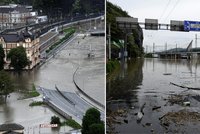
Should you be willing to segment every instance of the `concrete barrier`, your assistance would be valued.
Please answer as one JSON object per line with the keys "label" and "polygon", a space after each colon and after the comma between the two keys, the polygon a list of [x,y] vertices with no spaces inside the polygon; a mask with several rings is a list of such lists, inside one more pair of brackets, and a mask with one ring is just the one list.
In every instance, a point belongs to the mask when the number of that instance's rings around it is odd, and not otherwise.
{"label": "concrete barrier", "polygon": [[79,66],[74,73],[73,76],[73,81],[78,90],[85,96],[93,102],[104,109],[105,109],[105,106],[99,102],[97,101],[93,98],[84,92],[78,85],[75,80],[75,77],[77,70],[78,72]]}
{"label": "concrete barrier", "polygon": [[44,102],[50,107],[62,116],[66,119],[72,119],[72,116],[71,116],[61,109],[54,104],[54,103],[47,99],[45,99]]}
{"label": "concrete barrier", "polygon": [[64,95],[63,94],[57,87],[56,85],[55,87],[56,89],[61,96],[71,104],[74,105],[76,104],[73,102]]}

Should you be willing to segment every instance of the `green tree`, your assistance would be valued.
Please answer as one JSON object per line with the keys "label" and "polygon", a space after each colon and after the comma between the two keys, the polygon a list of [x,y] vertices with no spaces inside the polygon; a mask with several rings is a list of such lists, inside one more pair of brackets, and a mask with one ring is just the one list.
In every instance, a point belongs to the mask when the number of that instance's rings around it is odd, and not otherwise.
{"label": "green tree", "polygon": [[[100,124],[102,123],[100,117],[100,113],[97,109],[93,108],[91,108],[87,110],[86,113],[83,118],[82,123],[82,134],[90,134],[90,126],[93,130],[94,127],[98,127],[96,126],[92,126],[90,125],[96,124]],[[92,129],[91,131],[93,131]]]}
{"label": "green tree", "polygon": [[4,61],[5,55],[4,50],[1,44],[0,45],[0,69],[1,71],[4,67]]}
{"label": "green tree", "polygon": [[[118,42],[119,39],[125,40],[125,35],[126,33],[124,32],[117,26],[116,17],[130,17],[128,13],[116,5],[112,4],[111,2],[107,1],[106,4],[106,24],[108,29],[108,25],[111,24],[111,40]],[[134,58],[142,55],[143,54],[143,50],[142,46],[143,42],[143,34],[142,29],[138,24],[137,28],[131,31],[132,34],[128,35],[127,43],[128,43],[127,49],[128,51],[128,56]],[[118,48],[118,52],[116,48],[114,52],[112,49],[112,58],[117,58],[118,56],[119,51],[120,53],[120,48]],[[109,29],[105,30],[108,31],[108,30]]]}
{"label": "green tree", "polygon": [[73,13],[81,12],[80,11],[81,7],[80,6],[80,0],[75,0],[74,4],[73,5]]}
{"label": "green tree", "polygon": [[24,48],[21,46],[19,46],[19,47],[11,49],[7,56],[7,58],[11,60],[10,66],[14,68],[15,70],[19,71],[26,67],[28,65],[29,65],[30,62],[27,57],[25,48]]}
{"label": "green tree", "polygon": [[7,97],[10,93],[14,91],[13,88],[14,90],[13,86],[10,76],[4,71],[0,71],[0,93],[1,97],[3,95],[5,98],[5,103],[7,99]]}
{"label": "green tree", "polygon": [[51,124],[56,124],[60,125],[61,124],[60,119],[60,118],[56,116],[52,116],[51,119],[50,125]]}
{"label": "green tree", "polygon": [[105,133],[104,124],[103,123],[99,123],[97,124],[93,124],[89,126],[89,134],[104,134]]}

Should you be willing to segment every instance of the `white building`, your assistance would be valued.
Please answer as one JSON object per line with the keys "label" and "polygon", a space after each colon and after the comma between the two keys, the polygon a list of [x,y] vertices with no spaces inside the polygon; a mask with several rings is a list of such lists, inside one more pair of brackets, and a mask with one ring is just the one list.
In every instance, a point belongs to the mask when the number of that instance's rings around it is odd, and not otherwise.
{"label": "white building", "polygon": [[9,4],[11,5],[1,6],[0,7],[0,28],[3,29],[9,28],[13,28],[26,25],[26,23],[31,23],[33,20],[33,16],[31,14],[30,7],[28,6],[30,8],[27,8],[27,6],[18,5],[14,4]]}

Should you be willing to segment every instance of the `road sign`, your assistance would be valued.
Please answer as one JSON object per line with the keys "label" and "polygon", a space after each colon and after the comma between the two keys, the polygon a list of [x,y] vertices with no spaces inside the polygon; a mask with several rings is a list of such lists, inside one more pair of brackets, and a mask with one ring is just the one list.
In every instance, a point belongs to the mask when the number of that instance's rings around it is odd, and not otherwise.
{"label": "road sign", "polygon": [[187,31],[200,31],[200,22],[196,21],[184,21],[184,30]]}
{"label": "road sign", "polygon": [[40,124],[40,128],[53,128],[58,127],[58,124]]}
{"label": "road sign", "polygon": [[118,24],[118,26],[119,28],[124,30],[125,29],[130,30],[134,29],[138,27],[138,18],[126,17],[116,17],[116,21]]}
{"label": "road sign", "polygon": [[184,30],[184,21],[171,20],[170,23],[170,30],[173,31],[186,31],[188,30]]}
{"label": "road sign", "polygon": [[156,19],[145,19],[145,29],[152,30],[158,30],[158,20]]}

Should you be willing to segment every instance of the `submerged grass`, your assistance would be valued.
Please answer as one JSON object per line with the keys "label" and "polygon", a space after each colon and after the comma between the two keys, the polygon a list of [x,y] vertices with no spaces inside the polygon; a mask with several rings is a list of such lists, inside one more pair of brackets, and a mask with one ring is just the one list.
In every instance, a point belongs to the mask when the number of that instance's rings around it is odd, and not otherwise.
{"label": "submerged grass", "polygon": [[73,119],[69,119],[67,120],[61,123],[63,124],[61,124],[62,126],[66,125],[71,127],[75,129],[81,129],[81,125],[74,120]]}
{"label": "submerged grass", "polygon": [[36,101],[32,102],[28,105],[32,107],[33,106],[39,106],[44,105],[46,104],[42,101]]}

